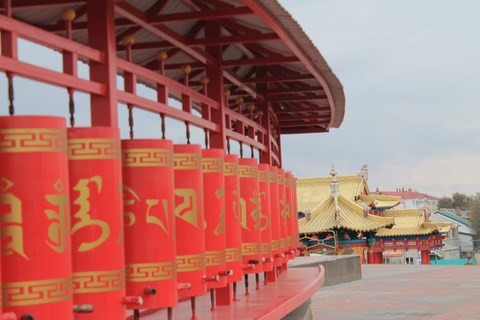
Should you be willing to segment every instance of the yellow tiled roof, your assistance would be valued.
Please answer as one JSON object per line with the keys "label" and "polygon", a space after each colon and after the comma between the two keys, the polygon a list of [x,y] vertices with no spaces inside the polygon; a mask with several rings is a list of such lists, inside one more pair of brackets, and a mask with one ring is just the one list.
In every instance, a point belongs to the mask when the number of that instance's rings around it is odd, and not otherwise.
{"label": "yellow tiled roof", "polygon": [[[305,178],[297,178],[297,203],[299,212],[312,212],[321,203],[330,197],[331,193],[330,183],[332,178],[328,175],[327,177]],[[364,189],[369,189],[363,179],[359,178],[358,175],[351,175],[349,176],[339,176],[337,177],[339,184],[339,193],[343,196],[352,201],[354,201],[357,196],[362,193]]]}
{"label": "yellow tiled roof", "polygon": [[[329,192],[329,196],[318,206],[311,212],[310,220],[303,218],[299,220],[299,233],[315,233],[322,232],[327,230],[343,228],[359,232],[374,231],[394,223],[394,219],[370,215],[364,216],[363,209],[358,205],[343,195],[338,195],[338,202]],[[339,176],[340,188],[343,187]]]}
{"label": "yellow tiled roof", "polygon": [[382,208],[386,208],[393,207],[399,204],[401,197],[397,196],[393,196],[381,195],[374,194],[364,195],[360,194],[359,199],[363,201],[368,205],[371,207],[378,208],[378,209]]}
{"label": "yellow tiled roof", "polygon": [[433,232],[436,230],[442,233],[448,232],[452,226],[452,223],[445,222],[439,223],[429,221],[427,218],[416,209],[404,209],[402,210],[386,210],[381,212],[382,217],[391,217],[395,219],[395,224],[392,229],[382,228],[377,231],[376,236],[382,237],[393,236],[425,235]]}

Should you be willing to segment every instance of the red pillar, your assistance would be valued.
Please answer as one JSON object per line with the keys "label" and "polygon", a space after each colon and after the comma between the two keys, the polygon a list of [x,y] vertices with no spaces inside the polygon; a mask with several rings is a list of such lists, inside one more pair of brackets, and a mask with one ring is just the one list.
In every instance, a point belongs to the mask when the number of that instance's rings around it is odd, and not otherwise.
{"label": "red pillar", "polygon": [[374,264],[383,264],[383,252],[374,252]]}
{"label": "red pillar", "polygon": [[374,258],[374,252],[372,250],[368,250],[368,264],[373,264],[375,263]]}
{"label": "red pillar", "polygon": [[116,65],[116,41],[114,11],[114,1],[107,1],[89,0],[87,3],[88,27],[88,37],[90,46],[103,52],[105,56],[105,63],[97,63],[92,61],[89,63],[90,69],[91,80],[104,84],[106,88],[105,95],[91,95],[91,112],[92,126],[107,126],[118,127],[117,95],[116,78],[117,74]]}
{"label": "red pillar", "polygon": [[430,264],[430,251],[428,250],[422,250],[421,252],[421,256],[422,264],[426,264],[426,265]]}

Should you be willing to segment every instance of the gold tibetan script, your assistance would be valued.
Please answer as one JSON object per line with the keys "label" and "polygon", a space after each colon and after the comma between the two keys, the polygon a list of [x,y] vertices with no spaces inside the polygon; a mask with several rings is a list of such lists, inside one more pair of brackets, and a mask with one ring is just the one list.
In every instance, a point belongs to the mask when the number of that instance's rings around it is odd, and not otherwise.
{"label": "gold tibetan script", "polygon": [[[45,240],[48,245],[57,253],[63,253],[66,248],[68,231],[68,208],[69,204],[67,195],[60,194],[58,195],[45,195],[45,199],[51,204],[57,207],[59,209],[55,210],[48,209],[44,211],[44,212],[48,219],[52,221],[48,229],[48,239]],[[58,192],[61,192],[63,188],[63,184],[61,180],[58,180],[54,185]]]}
{"label": "gold tibetan script", "polygon": [[[168,236],[169,234],[170,224],[169,220],[168,201],[167,199],[146,199],[145,202],[147,206],[146,215],[146,223],[153,224],[159,226]],[[134,225],[136,220],[135,213],[131,211],[127,211],[126,207],[134,205],[137,202],[141,202],[141,200],[137,193],[131,188],[123,184],[124,206],[124,217],[129,220],[125,222],[124,227],[130,227]],[[158,216],[154,214],[155,209],[161,202],[161,207],[160,207],[162,211],[161,216],[163,216],[163,220]]]}
{"label": "gold tibetan script", "polygon": [[[2,178],[0,181],[0,216],[2,240],[2,256],[8,256],[16,253],[18,254],[27,260],[29,260],[24,251],[22,202],[18,197],[11,193],[5,193],[14,184],[6,178]],[[6,211],[2,208],[5,207]]]}
{"label": "gold tibetan script", "polygon": [[[175,189],[176,202],[175,216],[182,219],[191,224],[197,228],[199,228],[199,215],[197,207],[198,200],[197,199],[197,195],[194,189]],[[181,198],[181,200],[177,202],[177,198]]]}
{"label": "gold tibetan script", "polygon": [[[254,230],[259,230],[260,228],[260,220],[261,212],[260,214],[261,209],[260,200],[258,196],[254,196],[254,197],[249,198],[249,200],[254,206],[253,210],[250,213],[250,217],[253,219],[254,223]],[[239,204],[241,216],[241,221],[242,227],[248,230],[247,207],[247,203],[245,199],[244,198],[240,198],[240,202]]]}
{"label": "gold tibetan script", "polygon": [[[214,230],[214,235],[217,236],[225,232],[225,208],[223,205],[220,211],[220,219],[217,225]],[[223,199],[225,192],[224,188],[221,188],[215,192],[217,199]]]}
{"label": "gold tibetan script", "polygon": [[262,212],[261,207],[262,209],[262,202],[263,200],[266,204],[267,203],[266,198],[266,192],[260,192],[259,196],[260,202],[260,216],[258,221],[260,230],[263,231],[267,229],[270,223],[269,218],[267,215],[263,215]]}
{"label": "gold tibetan script", "polygon": [[283,209],[280,214],[283,220],[283,224],[286,225],[287,225],[287,219],[290,215],[290,205],[289,203],[288,205],[286,200],[280,200],[280,205],[283,206]]}
{"label": "gold tibetan script", "polygon": [[81,252],[89,251],[97,247],[106,241],[110,234],[110,227],[105,221],[97,219],[92,219],[90,215],[90,186],[92,183],[96,185],[98,194],[101,192],[103,180],[100,176],[95,176],[89,179],[80,179],[73,190],[78,191],[79,195],[73,203],[80,207],[73,217],[80,219],[72,226],[72,236],[78,231],[86,227],[93,226],[98,226],[101,230],[101,235],[95,241],[87,242],[83,242],[78,249]]}

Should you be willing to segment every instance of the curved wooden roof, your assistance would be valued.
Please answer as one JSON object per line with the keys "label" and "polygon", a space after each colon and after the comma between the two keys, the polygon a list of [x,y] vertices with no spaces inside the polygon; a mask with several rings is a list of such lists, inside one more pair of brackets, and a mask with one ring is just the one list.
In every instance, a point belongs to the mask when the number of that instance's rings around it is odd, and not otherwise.
{"label": "curved wooden roof", "polygon": [[[181,82],[183,76],[181,65],[191,64],[190,87],[201,90],[200,78],[204,75],[207,63],[216,63],[207,47],[214,45],[221,45],[221,65],[223,69],[225,87],[231,91],[229,106],[235,106],[235,99],[242,96],[246,102],[268,101],[270,105],[270,116],[281,134],[326,132],[332,127],[339,127],[343,120],[345,108],[345,98],[342,85],[327,64],[321,54],[291,15],[275,0],[217,0],[213,1],[169,0],[114,1],[117,56],[126,58],[126,47],[121,43],[124,35],[133,35],[135,42],[132,47],[132,62],[153,71],[159,69],[156,56],[159,51],[167,51],[169,57],[166,63],[166,76]],[[65,26],[60,14],[66,8],[73,8],[76,12],[76,18],[73,22],[73,40],[88,45],[86,0],[17,0],[12,2],[13,17],[51,32],[65,35]],[[218,37],[205,36],[211,25],[218,26]]]}

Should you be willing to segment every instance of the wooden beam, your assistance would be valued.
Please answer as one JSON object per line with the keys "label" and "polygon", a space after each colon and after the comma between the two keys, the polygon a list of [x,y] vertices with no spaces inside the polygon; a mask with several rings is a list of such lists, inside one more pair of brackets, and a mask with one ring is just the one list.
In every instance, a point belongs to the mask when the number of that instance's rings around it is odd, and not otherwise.
{"label": "wooden beam", "polygon": [[119,14],[137,24],[146,30],[169,42],[200,62],[205,63],[208,61],[213,63],[213,58],[211,57],[205,52],[197,48],[191,48],[186,43],[187,40],[167,27],[162,25],[153,25],[148,22],[148,18],[144,13],[127,3],[122,3],[115,4],[115,10],[117,14]]}
{"label": "wooden beam", "polygon": [[288,113],[292,113],[311,112],[315,112],[330,111],[330,107],[328,106],[315,106],[303,108],[302,107],[292,108],[285,108],[283,109],[275,105],[274,109],[276,114],[278,115]]}
{"label": "wooden beam", "polygon": [[317,133],[322,133],[329,132],[329,130],[325,128],[313,127],[307,127],[305,128],[280,128],[280,133],[283,134],[298,134]]}
{"label": "wooden beam", "polygon": [[323,91],[323,88],[320,86],[306,86],[302,87],[297,87],[281,88],[273,89],[269,88],[269,89],[263,92],[258,92],[259,94],[272,95],[290,93],[297,93],[310,92]]}
{"label": "wooden beam", "polygon": [[274,102],[278,102],[305,101],[322,100],[326,100],[326,96],[322,94],[323,95],[318,95],[302,96],[304,95],[299,96],[295,96],[281,97],[282,96],[273,97],[269,98],[269,101],[273,103]]}
{"label": "wooden beam", "polygon": [[282,82],[306,80],[315,79],[314,75],[308,74],[304,74],[306,75],[289,75],[283,76],[267,77],[255,78],[243,79],[242,81],[245,83],[259,83],[278,82]]}
{"label": "wooden beam", "polygon": [[277,40],[280,38],[274,33],[264,33],[266,34],[250,35],[242,35],[226,36],[214,38],[191,39],[187,41],[187,44],[191,46],[206,45],[218,45],[231,44],[244,43],[259,42]]}
{"label": "wooden beam", "polygon": [[330,119],[330,114],[321,114],[323,115],[316,114],[310,115],[296,114],[291,116],[287,115],[283,115],[278,118],[280,122],[303,121],[301,120],[323,120]]}
{"label": "wooden beam", "polygon": [[294,63],[299,62],[298,57],[270,57],[268,58],[247,59],[229,60],[225,60],[221,63],[223,67],[239,66],[259,66],[272,65],[281,64]]}
{"label": "wooden beam", "polygon": [[301,121],[291,122],[281,123],[279,124],[281,128],[291,128],[306,127],[313,126],[311,127],[319,126],[323,126],[323,127],[327,126],[330,119],[331,118],[327,118],[328,121]]}
{"label": "wooden beam", "polygon": [[161,24],[175,22],[185,22],[195,20],[203,20],[201,21],[223,19],[227,18],[229,19],[235,16],[248,15],[252,15],[253,13],[251,9],[247,7],[236,7],[231,9],[209,10],[202,10],[190,12],[178,13],[164,14],[149,18],[148,21],[151,24]]}

